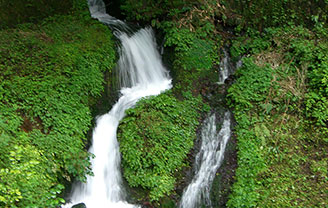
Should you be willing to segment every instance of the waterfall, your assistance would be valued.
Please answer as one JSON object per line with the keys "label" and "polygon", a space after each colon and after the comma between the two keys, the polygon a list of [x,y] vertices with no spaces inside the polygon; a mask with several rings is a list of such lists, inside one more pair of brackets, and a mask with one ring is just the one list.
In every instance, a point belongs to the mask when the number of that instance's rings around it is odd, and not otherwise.
{"label": "waterfall", "polygon": [[221,84],[219,85],[224,84],[225,80],[231,75],[233,74],[236,69],[242,66],[241,56],[235,64],[233,63],[229,54],[227,50],[228,49],[223,48],[223,55],[224,55],[219,65],[219,82],[216,83]]}
{"label": "waterfall", "polygon": [[98,208],[135,207],[126,202],[122,185],[122,178],[120,170],[120,158],[119,145],[117,140],[116,133],[119,122],[124,116],[124,112],[135,105],[138,100],[144,97],[152,95],[156,95],[171,87],[171,81],[166,70],[162,64],[160,55],[157,50],[153,32],[151,28],[142,29],[131,35],[127,34],[132,31],[125,23],[106,14],[105,5],[102,0],[89,0],[89,7],[92,17],[114,28],[114,34],[121,42],[121,46],[119,50],[120,58],[119,56],[118,67],[121,87],[120,91],[121,95],[118,101],[108,113],[99,117],[96,122],[96,126],[93,131],[92,142],[89,152],[95,155],[95,158],[91,159],[92,169],[94,176],[87,176],[87,183],[80,183],[74,186],[70,198],[70,203],[62,207],[70,207],[75,204],[84,203],[89,208]]}
{"label": "waterfall", "polygon": [[231,130],[230,126],[231,122],[231,116],[229,111],[227,111],[224,116],[224,120],[221,129],[218,134],[216,127],[216,118],[214,114],[207,118],[204,123],[201,132],[201,147],[200,151],[196,154],[196,164],[195,175],[192,181],[184,191],[180,204],[180,208],[191,208],[200,207],[201,203],[205,203],[206,207],[211,207],[210,194],[211,185],[214,179],[217,170],[220,166],[224,158],[224,154],[226,145],[231,135]]}
{"label": "waterfall", "polygon": [[221,80],[217,83],[220,84],[224,84],[224,81],[228,78],[229,74],[229,70],[231,67],[229,65],[230,61],[230,57],[229,57],[227,52],[224,48],[223,50],[224,56],[221,61],[219,67],[220,68],[219,75],[219,80]]}
{"label": "waterfall", "polygon": [[[211,207],[210,192],[212,183],[214,179],[217,170],[221,165],[224,158],[225,149],[228,141],[231,136],[231,115],[230,111],[225,111],[222,127],[219,132],[217,132],[216,125],[216,118],[215,114],[210,115],[204,122],[201,132],[201,147],[199,152],[197,153],[195,161],[195,175],[191,182],[184,190],[180,204],[180,208],[194,208],[201,207],[202,203],[207,207]],[[242,63],[237,61],[236,67],[232,64],[228,53],[224,48],[223,50],[224,56],[220,63],[219,81],[218,84],[224,84],[225,80],[233,73],[234,69],[240,67]]]}

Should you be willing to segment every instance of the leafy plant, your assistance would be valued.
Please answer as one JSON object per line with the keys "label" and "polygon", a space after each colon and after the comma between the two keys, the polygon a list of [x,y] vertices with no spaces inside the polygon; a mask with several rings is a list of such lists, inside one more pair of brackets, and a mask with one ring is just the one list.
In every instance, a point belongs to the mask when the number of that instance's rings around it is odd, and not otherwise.
{"label": "leafy plant", "polygon": [[[322,36],[323,32],[316,34],[305,27],[268,28],[260,35],[248,32],[248,36],[235,40],[233,48],[235,54],[249,53],[250,58],[243,59],[245,65],[236,72],[236,79],[234,83],[228,90],[228,102],[234,109],[234,113],[237,124],[235,130],[238,142],[238,167],[236,171],[236,181],[232,189],[232,193],[227,204],[228,207],[272,207],[276,206],[301,207],[320,207],[327,203],[325,191],[327,187],[325,173],[321,170],[326,169],[325,152],[327,148],[326,115],[326,62],[327,39]],[[270,43],[266,47],[261,47],[263,41]],[[256,44],[251,44],[255,39],[259,39]]]}
{"label": "leafy plant", "polygon": [[235,84],[230,87],[228,91],[228,96],[230,104],[233,102],[233,105],[236,111],[247,111],[253,108],[254,104],[265,100],[271,86],[271,82],[273,78],[273,70],[269,67],[260,67],[254,63],[252,59],[244,58],[243,61],[243,66],[236,72],[236,76],[241,76],[237,80]]}
{"label": "leafy plant", "polygon": [[136,107],[127,111],[126,116],[120,123],[118,133],[118,138],[122,155],[122,163],[124,176],[128,182],[130,186],[135,187],[139,186],[149,191],[149,196],[151,201],[157,201],[164,196],[172,193],[176,181],[175,175],[182,167],[187,165],[186,161],[187,155],[193,146],[193,142],[195,137],[195,131],[198,125],[199,113],[205,110],[199,97],[183,101],[176,100],[170,91],[157,96],[145,99],[139,101]]}
{"label": "leafy plant", "polygon": [[86,174],[91,174],[89,158],[90,154],[85,150],[86,136],[92,124],[91,108],[104,90],[104,72],[109,71],[114,67],[115,59],[114,43],[112,39],[111,33],[107,27],[84,15],[84,10],[75,11],[69,15],[49,17],[43,20],[41,24],[29,24],[19,25],[14,29],[0,30],[0,37],[1,46],[0,51],[0,149],[0,207],[56,207],[65,201],[60,196],[64,188],[74,177],[82,181],[86,179]]}
{"label": "leafy plant", "polygon": [[258,185],[257,181],[257,176],[265,170],[266,166],[261,149],[263,141],[261,136],[260,136],[250,128],[258,121],[250,115],[250,111],[256,109],[256,106],[266,100],[268,92],[272,85],[273,71],[270,67],[260,67],[255,64],[251,58],[243,58],[243,66],[236,72],[237,80],[228,90],[228,95],[230,106],[234,108],[235,118],[238,124],[235,130],[238,140],[238,162],[239,166],[236,171],[236,176],[237,180],[233,186],[233,191],[227,204],[228,207],[254,207],[260,195],[256,192]]}

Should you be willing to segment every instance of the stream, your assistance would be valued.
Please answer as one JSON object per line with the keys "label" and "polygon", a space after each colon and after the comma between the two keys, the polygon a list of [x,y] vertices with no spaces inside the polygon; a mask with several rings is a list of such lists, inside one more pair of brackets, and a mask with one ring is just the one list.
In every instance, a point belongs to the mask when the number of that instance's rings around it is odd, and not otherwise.
{"label": "stream", "polygon": [[[63,205],[62,208],[75,207],[100,208],[133,207],[139,206],[127,203],[124,188],[122,184],[122,176],[120,166],[121,161],[118,141],[116,135],[119,122],[124,116],[124,112],[128,109],[133,107],[141,98],[153,95],[157,95],[166,90],[172,87],[171,81],[168,72],[162,64],[161,57],[157,49],[153,31],[150,27],[145,28],[133,33],[131,29],[122,21],[115,18],[107,14],[104,2],[101,0],[88,0],[89,8],[92,17],[107,25],[113,30],[113,34],[120,40],[121,44],[119,51],[118,69],[120,84],[120,97],[109,112],[97,118],[96,125],[93,131],[92,142],[89,152],[95,155],[91,160],[93,176],[87,176],[87,183],[78,183],[74,184],[67,204]],[[201,146],[200,151],[196,154],[194,177],[191,182],[185,189],[180,203],[179,204],[180,208],[192,208],[201,206],[203,204],[211,208],[210,193],[211,186],[217,170],[223,161],[225,148],[231,135],[231,113],[227,110],[224,114],[223,123],[221,129],[217,130],[216,114],[210,114],[203,124],[201,134]],[[218,84],[223,84],[225,80],[229,75],[229,62],[227,52],[223,51],[225,56],[220,65],[220,76]]]}
{"label": "stream", "polygon": [[[219,132],[217,129],[216,113],[209,114],[207,118],[204,120],[201,131],[201,147],[195,158],[194,176],[191,182],[184,190],[179,206],[181,208],[196,208],[204,205],[207,207],[212,207],[210,196],[211,187],[217,171],[220,167],[223,161],[226,147],[231,135],[231,113],[227,109],[223,116],[223,122]],[[220,62],[219,81],[217,84],[222,85],[224,84],[226,79],[233,73],[235,68],[230,59],[228,52],[224,48],[223,51],[224,56]],[[237,62],[236,68],[242,63]]]}
{"label": "stream", "polygon": [[69,207],[83,203],[87,208],[118,207],[134,207],[135,205],[128,204],[125,199],[120,168],[120,154],[116,134],[119,122],[124,116],[124,112],[135,105],[138,100],[144,97],[152,95],[157,95],[171,87],[171,80],[167,71],[162,64],[161,57],[158,52],[153,32],[151,28],[140,29],[140,30],[131,35],[127,33],[132,31],[125,23],[106,14],[105,3],[101,0],[88,0],[91,16],[114,29],[114,34],[121,42],[121,46],[119,50],[119,55],[118,68],[121,88],[120,93],[121,95],[118,101],[108,113],[99,117],[96,122],[96,126],[93,131],[92,144],[89,151],[96,156],[91,160],[93,176],[87,176],[87,182],[74,185],[72,192],[69,198],[70,202],[62,207]]}

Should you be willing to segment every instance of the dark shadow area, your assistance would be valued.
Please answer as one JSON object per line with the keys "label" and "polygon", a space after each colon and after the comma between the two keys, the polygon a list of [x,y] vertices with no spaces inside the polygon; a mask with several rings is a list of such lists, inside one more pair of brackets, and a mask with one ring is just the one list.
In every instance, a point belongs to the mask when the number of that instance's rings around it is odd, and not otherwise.
{"label": "dark shadow area", "polygon": [[7,0],[3,0],[5,1],[0,1],[0,29],[13,27],[18,24],[29,22],[36,23],[45,18],[57,14],[65,14],[72,10],[73,4],[73,0],[49,0],[45,1],[39,0],[28,1],[24,0],[17,0],[13,1]]}
{"label": "dark shadow area", "polygon": [[106,6],[106,10],[108,14],[118,19],[123,20],[125,19],[125,14],[124,16],[120,7],[120,1],[118,0],[104,0],[104,2]]}

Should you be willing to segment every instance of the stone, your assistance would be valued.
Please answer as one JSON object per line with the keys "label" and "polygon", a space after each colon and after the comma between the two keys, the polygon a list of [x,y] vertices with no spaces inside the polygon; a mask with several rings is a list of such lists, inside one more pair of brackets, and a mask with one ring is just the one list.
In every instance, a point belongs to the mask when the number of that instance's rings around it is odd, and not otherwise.
{"label": "stone", "polygon": [[85,204],[83,203],[79,203],[79,204],[74,205],[70,208],[87,208]]}

